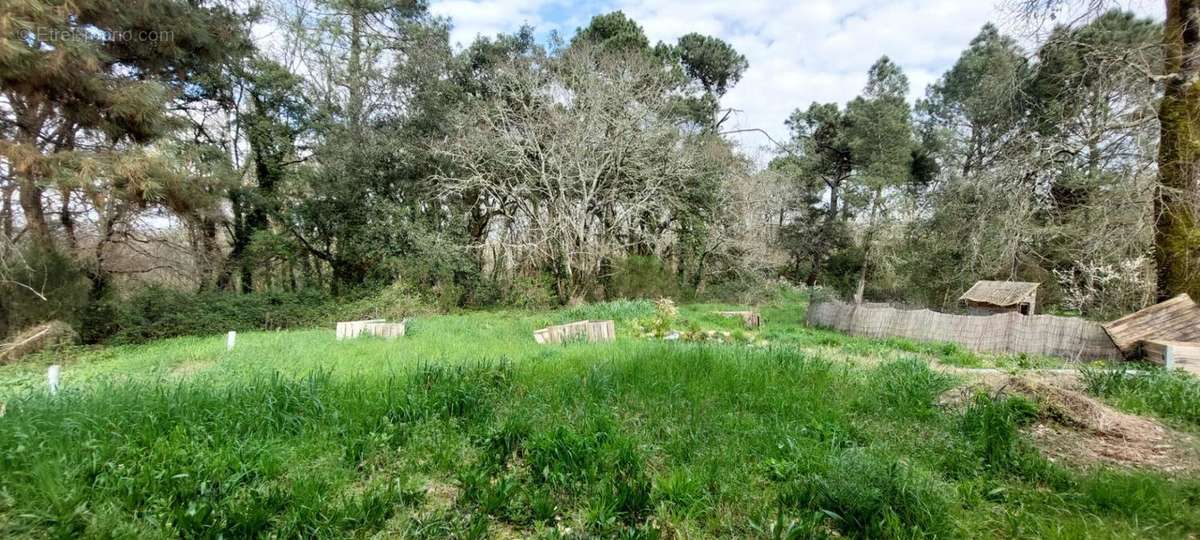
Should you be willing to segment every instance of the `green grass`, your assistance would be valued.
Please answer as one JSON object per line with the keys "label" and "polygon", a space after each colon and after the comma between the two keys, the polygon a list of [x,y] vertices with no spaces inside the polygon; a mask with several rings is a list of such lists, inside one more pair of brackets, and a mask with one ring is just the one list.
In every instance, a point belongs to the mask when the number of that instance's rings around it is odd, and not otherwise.
{"label": "green grass", "polygon": [[[225,352],[223,337],[179,338],[145,345],[76,351],[74,356],[0,368],[0,400],[7,400],[7,414],[0,418],[0,537],[519,537],[738,538],[885,537],[1184,537],[1200,528],[1200,484],[1194,477],[1119,470],[1075,471],[1043,460],[1017,429],[1030,419],[1027,403],[979,398],[964,411],[941,410],[936,397],[960,381],[929,369],[927,360],[962,354],[937,345],[863,340],[801,327],[803,305],[792,301],[762,307],[767,347],[632,340],[627,336],[632,321],[654,315],[649,303],[621,302],[548,313],[492,312],[417,319],[404,339],[334,341],[332,329],[239,335],[236,350]],[[533,345],[532,329],[574,318],[618,317],[619,340],[611,344]],[[738,329],[740,321],[711,315],[717,305],[682,306],[679,318],[705,328]],[[63,360],[63,392],[53,397],[45,393],[44,364]]]}
{"label": "green grass", "polygon": [[1080,371],[1087,392],[1105,399],[1120,408],[1134,413],[1155,415],[1183,429],[1200,432],[1200,379],[1191,373],[1179,370],[1170,371],[1147,365],[1135,373],[1123,367],[1115,369],[1086,367]]}

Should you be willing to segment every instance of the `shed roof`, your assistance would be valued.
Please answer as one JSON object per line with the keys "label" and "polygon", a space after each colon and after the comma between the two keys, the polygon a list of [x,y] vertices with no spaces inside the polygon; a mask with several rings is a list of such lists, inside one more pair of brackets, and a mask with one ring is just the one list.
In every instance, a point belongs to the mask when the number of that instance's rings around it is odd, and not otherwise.
{"label": "shed roof", "polygon": [[1127,354],[1132,354],[1141,340],[1200,342],[1200,307],[1186,294],[1181,294],[1168,300],[1143,309],[1103,325],[1117,347]]}
{"label": "shed roof", "polygon": [[1016,305],[1028,301],[1029,296],[1036,291],[1040,283],[1008,281],[990,281],[982,280],[977,282],[959,298],[959,301],[967,301],[1006,307]]}

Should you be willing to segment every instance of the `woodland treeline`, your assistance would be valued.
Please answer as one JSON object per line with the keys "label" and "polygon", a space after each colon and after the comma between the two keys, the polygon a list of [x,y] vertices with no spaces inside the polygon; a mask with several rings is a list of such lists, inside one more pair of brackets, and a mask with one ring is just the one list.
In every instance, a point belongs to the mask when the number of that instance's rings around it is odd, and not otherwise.
{"label": "woodland treeline", "polygon": [[1165,25],[1114,9],[1044,34],[1031,47],[987,24],[946,74],[916,98],[901,67],[884,56],[870,68],[863,91],[841,103],[795,103],[786,141],[761,137],[771,161],[734,142],[763,134],[734,127],[720,99],[753,66],[727,42],[698,33],[652,44],[638,23],[619,12],[598,15],[572,35],[537,38],[532,27],[454,47],[449,38],[451,21],[432,16],[424,2],[389,0],[294,0],[257,3],[169,0],[12,0],[0,12],[0,335],[49,317],[72,321],[97,341],[129,305],[152,305],[154,290],[205,298],[304,295],[332,300],[397,289],[443,307],[541,306],[627,296],[701,296],[743,290],[777,277],[853,297],[952,308],[957,295],[978,278],[1043,281],[1044,304],[1054,310],[1104,318],[1183,290],[1196,293],[1195,173],[1161,174],[1160,140],[1179,125],[1161,121],[1175,86],[1194,84],[1171,76],[1173,13]]}

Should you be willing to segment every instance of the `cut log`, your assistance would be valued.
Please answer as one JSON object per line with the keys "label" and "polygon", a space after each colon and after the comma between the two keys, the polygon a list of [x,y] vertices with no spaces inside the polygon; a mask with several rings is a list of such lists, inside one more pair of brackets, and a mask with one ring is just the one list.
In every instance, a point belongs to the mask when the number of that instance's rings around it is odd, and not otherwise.
{"label": "cut log", "polygon": [[364,326],[359,336],[364,335],[389,339],[393,339],[404,336],[406,331],[406,322],[402,321],[398,323],[388,323],[384,322],[370,323]]}

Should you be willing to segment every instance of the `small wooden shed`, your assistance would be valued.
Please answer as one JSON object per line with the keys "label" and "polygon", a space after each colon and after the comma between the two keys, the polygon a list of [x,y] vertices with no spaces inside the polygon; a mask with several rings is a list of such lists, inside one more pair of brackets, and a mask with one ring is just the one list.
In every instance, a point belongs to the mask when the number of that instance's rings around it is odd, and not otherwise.
{"label": "small wooden shed", "polygon": [[970,315],[988,315],[1012,312],[1028,315],[1035,315],[1037,289],[1041,283],[1008,281],[992,281],[982,280],[977,282],[958,299],[966,306]]}

